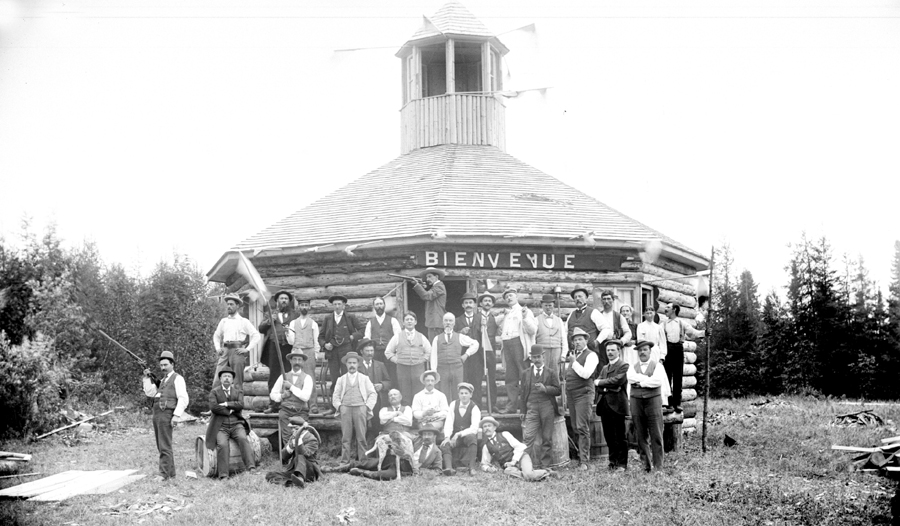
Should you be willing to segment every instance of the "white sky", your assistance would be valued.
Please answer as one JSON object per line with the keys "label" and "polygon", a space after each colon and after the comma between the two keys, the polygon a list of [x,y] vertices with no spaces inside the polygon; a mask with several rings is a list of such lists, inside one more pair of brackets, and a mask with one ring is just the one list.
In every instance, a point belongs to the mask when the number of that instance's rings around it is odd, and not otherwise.
{"label": "white sky", "polygon": [[[67,241],[95,240],[104,258],[146,271],[175,250],[192,256],[205,271],[232,245],[399,155],[400,62],[392,55],[443,2],[370,2],[339,0],[325,2],[81,1],[0,1],[0,232],[11,242],[25,213],[41,225],[54,218]],[[507,152],[703,253],[724,240],[731,242],[738,265],[751,270],[764,291],[786,284],[787,244],[803,232],[828,235],[837,254],[863,255],[874,279],[887,286],[894,240],[900,239],[897,201],[900,124],[900,1],[745,0],[626,2],[471,0],[462,2],[497,34],[534,22],[537,33],[513,32],[500,37],[510,50],[505,89],[552,86],[545,97],[533,92],[507,102]],[[387,49],[335,54],[334,49],[390,45]]]}

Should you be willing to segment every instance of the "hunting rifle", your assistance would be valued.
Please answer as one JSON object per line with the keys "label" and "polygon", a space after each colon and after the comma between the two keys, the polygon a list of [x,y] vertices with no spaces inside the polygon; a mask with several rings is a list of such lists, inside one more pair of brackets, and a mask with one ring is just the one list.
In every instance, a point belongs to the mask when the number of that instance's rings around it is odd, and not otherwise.
{"label": "hunting rifle", "polygon": [[[102,330],[98,328],[97,331],[121,349],[123,350],[142,366],[145,371],[149,367],[146,361],[138,356],[134,353],[129,350]],[[159,385],[159,381],[153,372],[148,372],[147,375],[154,384],[158,386]]]}
{"label": "hunting rifle", "polygon": [[411,281],[418,283],[422,283],[422,280],[419,278],[411,276],[400,275],[400,274],[389,273],[386,275],[393,277],[400,278],[404,280]]}

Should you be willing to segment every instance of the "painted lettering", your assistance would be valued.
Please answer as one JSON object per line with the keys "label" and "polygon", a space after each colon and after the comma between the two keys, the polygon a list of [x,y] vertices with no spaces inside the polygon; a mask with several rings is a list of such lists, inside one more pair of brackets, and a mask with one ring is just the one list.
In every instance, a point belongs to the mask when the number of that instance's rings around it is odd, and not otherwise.
{"label": "painted lettering", "polygon": [[537,258],[538,260],[538,255],[536,254],[526,254],[527,259],[530,261],[532,268],[537,269],[538,267]]}
{"label": "painted lettering", "polygon": [[542,260],[543,266],[543,267],[547,269],[550,269],[554,268],[555,264],[555,254],[549,254],[550,258],[551,258],[549,263],[547,262],[548,254],[543,254]]}
{"label": "painted lettering", "polygon": [[513,268],[521,268],[521,266],[518,260],[521,254],[513,252],[514,253],[510,253],[510,267]]}
{"label": "painted lettering", "polygon": [[464,267],[466,266],[465,257],[466,253],[464,252],[455,252],[455,256],[454,265],[458,267]]}
{"label": "painted lettering", "polygon": [[438,253],[431,251],[425,251],[425,266],[434,266],[438,264]]}
{"label": "painted lettering", "polygon": [[488,254],[488,259],[491,264],[492,268],[497,268],[498,262],[499,264],[499,259],[500,255],[498,254]]}
{"label": "painted lettering", "polygon": [[567,269],[573,269],[575,268],[573,260],[574,259],[574,255],[570,254],[566,254],[564,257],[564,268]]}
{"label": "painted lettering", "polygon": [[473,253],[473,259],[472,266],[479,267],[484,267],[484,253]]}

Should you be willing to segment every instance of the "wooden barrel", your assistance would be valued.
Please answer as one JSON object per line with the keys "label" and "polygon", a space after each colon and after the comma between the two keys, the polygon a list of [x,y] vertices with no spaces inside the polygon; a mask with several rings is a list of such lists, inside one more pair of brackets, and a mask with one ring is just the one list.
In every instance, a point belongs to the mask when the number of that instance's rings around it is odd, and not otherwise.
{"label": "wooden barrel", "polygon": [[[217,476],[217,457],[215,447],[212,450],[206,449],[205,438],[204,434],[197,437],[195,444],[195,459],[197,463],[197,469],[202,476],[213,477]],[[247,468],[243,462],[238,444],[234,439],[230,439],[229,472],[232,473],[243,471]],[[258,465],[261,458],[262,448],[259,438],[252,430],[248,437],[255,462]]]}
{"label": "wooden barrel", "polygon": [[565,418],[564,416],[557,416],[554,421],[554,429],[552,441],[552,448],[551,452],[552,458],[552,462],[551,467],[555,468],[564,466],[568,464],[570,460],[569,455],[569,441]]}
{"label": "wooden barrel", "polygon": [[591,440],[591,458],[595,460],[601,459],[602,460],[608,459],[608,447],[603,432],[601,418],[592,412],[590,426]]}

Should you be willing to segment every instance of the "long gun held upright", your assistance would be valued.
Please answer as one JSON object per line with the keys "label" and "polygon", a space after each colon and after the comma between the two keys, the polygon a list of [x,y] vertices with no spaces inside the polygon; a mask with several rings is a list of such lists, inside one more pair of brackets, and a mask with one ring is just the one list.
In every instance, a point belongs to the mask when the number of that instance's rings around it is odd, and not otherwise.
{"label": "long gun held upright", "polygon": [[[145,369],[147,369],[148,365],[146,361],[138,356],[134,353],[121,344],[101,329],[97,329],[97,331],[118,347],[123,350],[129,355],[140,365]],[[148,376],[153,383],[157,385],[159,384],[159,380],[157,378],[154,373],[150,372]]]}

